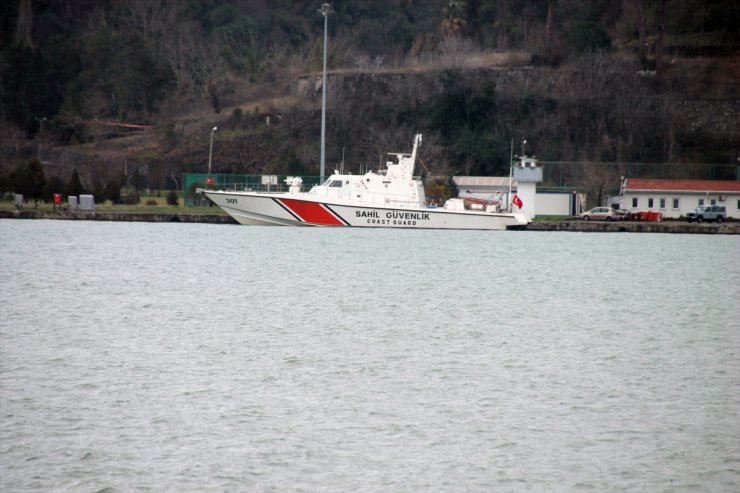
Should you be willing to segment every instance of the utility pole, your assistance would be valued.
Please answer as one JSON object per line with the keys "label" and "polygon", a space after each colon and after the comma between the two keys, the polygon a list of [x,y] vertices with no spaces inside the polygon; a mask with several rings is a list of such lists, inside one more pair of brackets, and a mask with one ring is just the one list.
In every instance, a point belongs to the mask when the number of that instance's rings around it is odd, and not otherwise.
{"label": "utility pole", "polygon": [[327,80],[327,41],[328,19],[328,15],[332,6],[328,3],[323,3],[321,8],[319,11],[324,17],[324,35],[323,58],[322,98],[321,134],[320,174],[320,183],[324,183],[325,169],[325,137],[326,115],[326,102]]}
{"label": "utility pole", "polygon": [[210,176],[211,172],[212,158],[213,143],[214,133],[217,129],[217,125],[212,128],[211,134],[210,145],[209,155],[208,168],[208,173]]}

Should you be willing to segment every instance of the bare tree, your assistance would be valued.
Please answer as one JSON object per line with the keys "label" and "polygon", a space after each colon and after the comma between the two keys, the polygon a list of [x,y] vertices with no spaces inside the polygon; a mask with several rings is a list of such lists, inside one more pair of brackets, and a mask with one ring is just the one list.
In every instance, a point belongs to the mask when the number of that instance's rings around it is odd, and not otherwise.
{"label": "bare tree", "polygon": [[464,68],[469,58],[479,52],[479,51],[470,39],[456,35],[446,37],[439,45],[439,68],[444,69],[459,70]]}
{"label": "bare tree", "polygon": [[18,16],[16,24],[15,43],[19,45],[31,48],[33,47],[32,37],[33,15],[32,3],[31,0],[19,0]]}
{"label": "bare tree", "polygon": [[223,72],[223,62],[214,43],[208,42],[199,25],[194,22],[181,22],[174,26],[163,41],[162,49],[166,60],[175,75],[179,92],[186,95],[195,91],[207,96],[209,82],[213,80],[216,74]]}
{"label": "bare tree", "polygon": [[663,70],[663,66],[665,26],[665,9],[667,0],[659,0],[658,6],[657,23],[657,31],[655,55],[656,69],[660,74]]}
{"label": "bare tree", "polygon": [[147,0],[130,0],[121,4],[120,18],[129,31],[136,33],[141,37],[148,51],[157,62],[164,62],[166,54],[162,51],[163,45],[168,36],[179,23],[183,21],[186,2],[182,0],[162,0],[154,2]]}
{"label": "bare tree", "polygon": [[639,46],[638,51],[641,63],[645,63],[647,56],[647,36],[646,32],[647,30],[646,25],[647,23],[646,0],[634,0],[637,8],[637,18],[638,38]]}
{"label": "bare tree", "polygon": [[449,0],[448,3],[443,12],[444,16],[441,25],[441,29],[445,36],[457,36],[461,35],[467,24],[467,20],[465,16],[466,0]]}

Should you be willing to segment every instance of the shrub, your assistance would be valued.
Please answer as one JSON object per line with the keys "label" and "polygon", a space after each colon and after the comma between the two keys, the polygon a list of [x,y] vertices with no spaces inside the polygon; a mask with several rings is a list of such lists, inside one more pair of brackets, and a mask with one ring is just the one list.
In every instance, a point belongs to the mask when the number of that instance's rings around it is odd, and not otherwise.
{"label": "shrub", "polygon": [[607,31],[600,25],[594,22],[578,21],[570,30],[567,37],[568,45],[575,53],[580,54],[590,52],[608,51],[611,47],[611,39]]}
{"label": "shrub", "polygon": [[157,203],[156,199],[150,198],[146,200],[145,205],[148,206],[156,206],[157,204]]}
{"label": "shrub", "polygon": [[177,206],[179,205],[178,196],[177,192],[175,190],[171,190],[168,194],[166,199],[168,205]]}
{"label": "shrub", "polygon": [[138,192],[132,187],[123,187],[120,194],[121,198],[121,202],[126,205],[137,205],[140,201],[140,196]]}

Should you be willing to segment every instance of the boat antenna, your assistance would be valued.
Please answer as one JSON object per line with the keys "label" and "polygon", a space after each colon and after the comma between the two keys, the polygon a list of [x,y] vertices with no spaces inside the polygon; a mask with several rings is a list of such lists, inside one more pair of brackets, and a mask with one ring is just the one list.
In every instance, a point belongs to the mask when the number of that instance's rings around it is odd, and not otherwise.
{"label": "boat antenna", "polygon": [[511,212],[512,208],[511,207],[512,199],[511,195],[512,187],[513,161],[513,144],[514,140],[512,137],[511,141],[510,154],[510,167],[509,184],[509,188],[507,197],[508,201],[507,208],[507,212]]}
{"label": "boat antenna", "polygon": [[326,115],[326,102],[327,80],[327,43],[328,15],[331,10],[331,5],[328,3],[323,3],[319,12],[324,16],[324,33],[323,56],[322,101],[321,130],[321,142],[320,165],[320,183],[324,183],[325,171],[325,137]]}

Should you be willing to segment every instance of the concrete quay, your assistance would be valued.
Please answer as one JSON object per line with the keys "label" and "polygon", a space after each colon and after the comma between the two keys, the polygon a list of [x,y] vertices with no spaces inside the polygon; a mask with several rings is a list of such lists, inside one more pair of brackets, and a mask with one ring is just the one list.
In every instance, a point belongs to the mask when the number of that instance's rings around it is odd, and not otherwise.
{"label": "concrete quay", "polygon": [[220,214],[194,214],[177,212],[169,213],[150,213],[82,211],[72,212],[58,211],[54,212],[31,210],[0,210],[0,218],[23,219],[81,220],[105,221],[140,222],[170,222],[224,224],[238,224],[231,216]]}
{"label": "concrete quay", "polygon": [[633,221],[596,221],[568,220],[566,221],[536,221],[519,228],[511,228],[529,231],[554,231],[618,233],[622,232],[637,233],[662,233],[685,234],[740,234],[740,223],[736,222],[710,223],[689,223],[685,221],[667,221],[655,222]]}
{"label": "concrete quay", "polygon": [[[597,232],[618,233],[622,232],[641,233],[707,234],[740,234],[740,222],[735,221],[720,223],[689,223],[685,221],[646,222],[640,221],[586,221],[573,219],[561,221],[536,221],[523,226],[510,227],[511,230],[537,231]],[[206,223],[213,224],[238,224],[231,216],[220,214],[196,214],[176,212],[168,213],[108,212],[78,212],[25,210],[0,210],[0,218],[17,219],[89,220],[98,221]]]}

